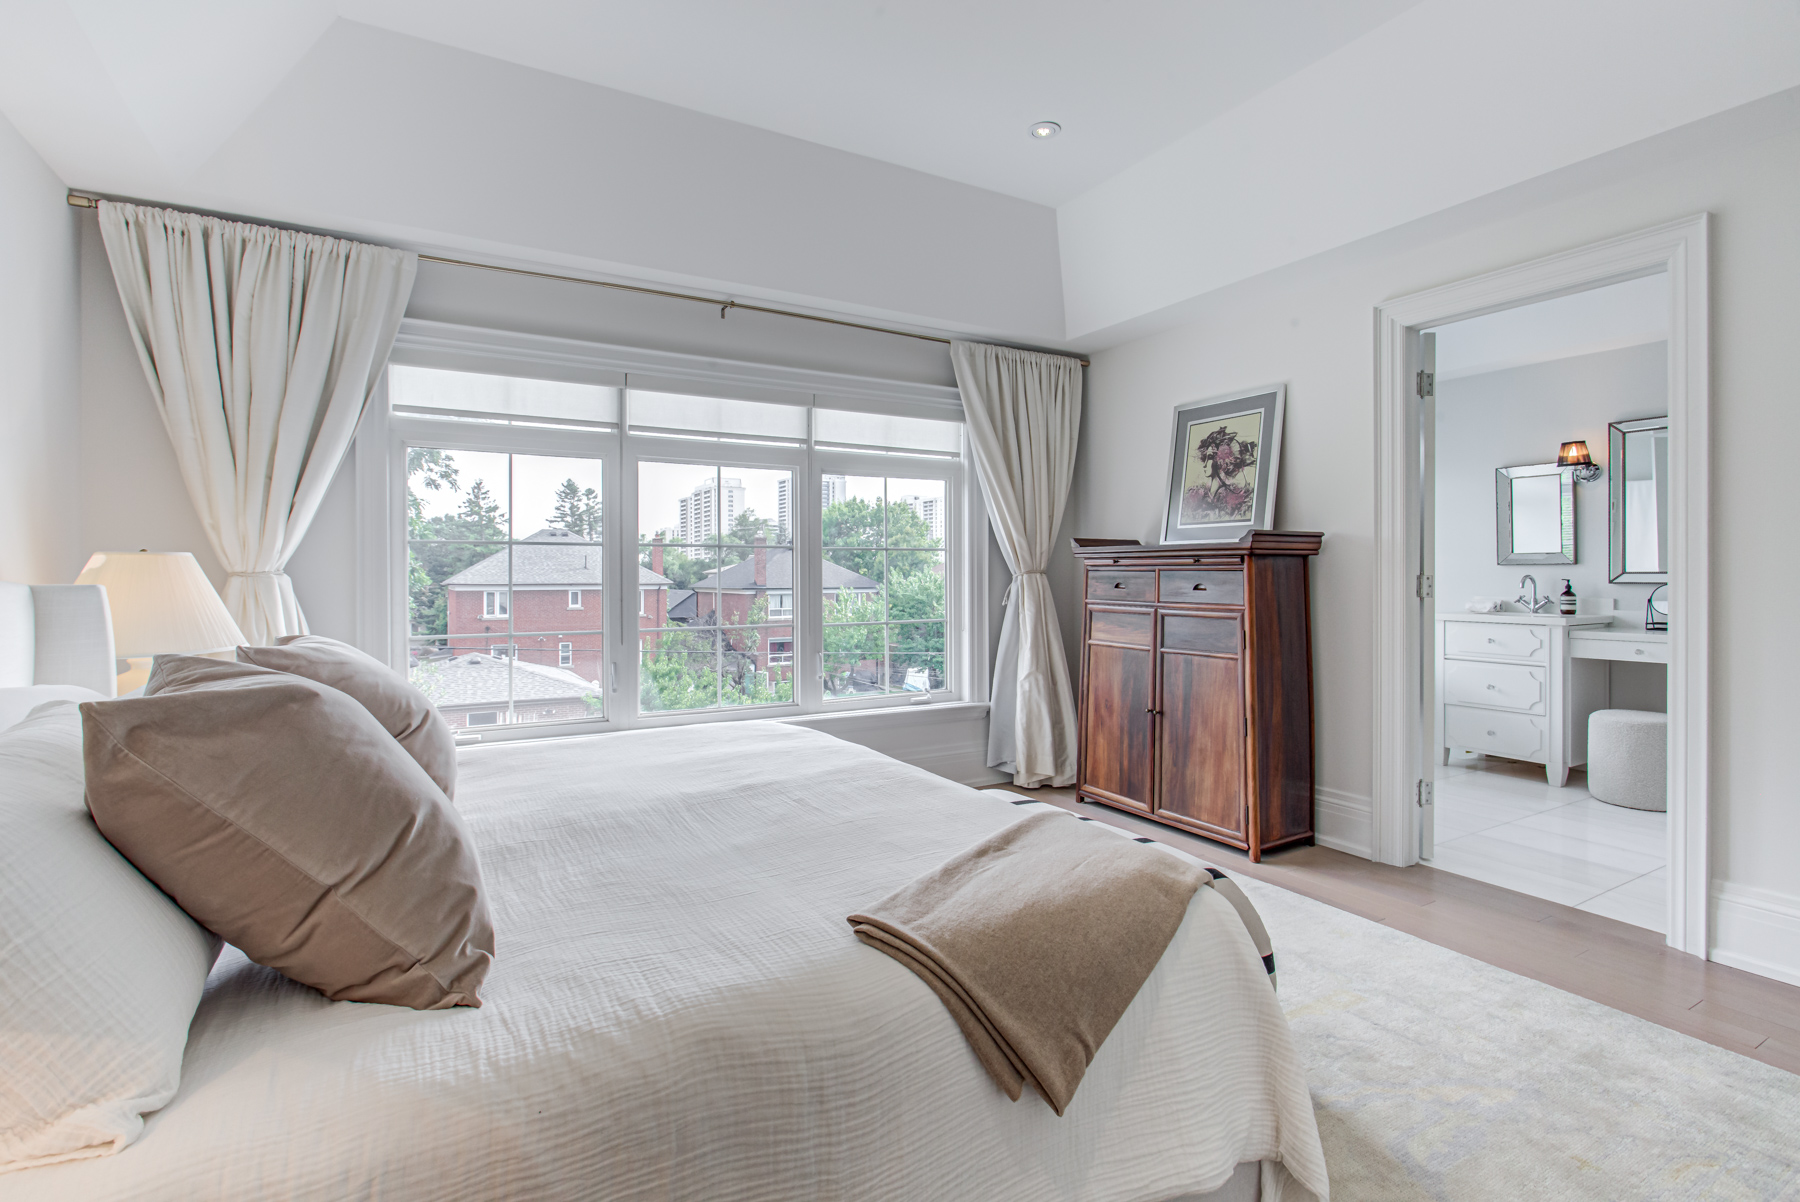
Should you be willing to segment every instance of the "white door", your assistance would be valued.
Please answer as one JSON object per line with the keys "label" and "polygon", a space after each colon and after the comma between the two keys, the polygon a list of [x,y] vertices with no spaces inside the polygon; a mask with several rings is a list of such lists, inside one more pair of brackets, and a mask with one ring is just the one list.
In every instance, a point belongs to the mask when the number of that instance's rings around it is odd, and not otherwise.
{"label": "white door", "polygon": [[1434,857],[1434,771],[1440,757],[1444,736],[1440,730],[1436,679],[1439,668],[1435,612],[1435,333],[1420,333],[1415,393],[1419,408],[1420,454],[1420,545],[1419,549],[1420,639],[1420,731],[1419,781],[1415,798],[1418,808],[1419,858],[1429,861]]}

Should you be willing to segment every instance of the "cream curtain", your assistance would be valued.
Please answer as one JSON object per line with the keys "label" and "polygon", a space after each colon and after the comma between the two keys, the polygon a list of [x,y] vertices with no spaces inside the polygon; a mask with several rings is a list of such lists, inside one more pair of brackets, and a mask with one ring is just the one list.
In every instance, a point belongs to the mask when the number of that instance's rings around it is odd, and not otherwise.
{"label": "cream curtain", "polygon": [[413,285],[418,258],[410,252],[174,211],[101,201],[99,223],[127,319],[192,502],[228,575],[222,598],[251,644],[267,644],[284,634],[307,633],[307,625],[285,571],[348,447],[389,351]]}
{"label": "cream curtain", "polygon": [[1046,572],[1071,483],[1080,423],[1082,372],[1077,359],[960,341],[952,343],[952,358],[971,439],[974,461],[997,541],[1015,578],[1009,591],[994,671],[990,712],[989,764],[1011,772],[1018,786],[1067,785],[1075,781],[1077,728],[1071,681]]}

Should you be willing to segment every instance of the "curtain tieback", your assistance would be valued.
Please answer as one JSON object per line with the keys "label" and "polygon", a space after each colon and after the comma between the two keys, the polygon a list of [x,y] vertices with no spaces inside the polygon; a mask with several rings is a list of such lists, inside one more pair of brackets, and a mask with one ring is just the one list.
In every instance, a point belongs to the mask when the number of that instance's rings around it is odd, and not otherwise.
{"label": "curtain tieback", "polygon": [[1032,569],[1016,572],[1003,598],[1003,606],[1011,604],[1017,591],[1022,578],[1030,575],[1047,576],[1047,570]]}

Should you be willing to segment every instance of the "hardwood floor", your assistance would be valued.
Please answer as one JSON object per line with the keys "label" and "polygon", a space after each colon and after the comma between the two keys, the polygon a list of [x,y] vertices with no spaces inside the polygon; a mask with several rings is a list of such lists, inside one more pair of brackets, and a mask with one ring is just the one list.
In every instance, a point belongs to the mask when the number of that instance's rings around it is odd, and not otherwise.
{"label": "hardwood floor", "polygon": [[1461,953],[1795,1073],[1800,1073],[1800,988],[1669,950],[1657,932],[1426,866],[1394,868],[1318,846],[1267,852],[1262,863],[1253,865],[1244,853],[1104,806],[1077,802],[1072,789],[1025,789],[1000,784],[992,787],[1045,801],[1179,847],[1223,869],[1268,882]]}

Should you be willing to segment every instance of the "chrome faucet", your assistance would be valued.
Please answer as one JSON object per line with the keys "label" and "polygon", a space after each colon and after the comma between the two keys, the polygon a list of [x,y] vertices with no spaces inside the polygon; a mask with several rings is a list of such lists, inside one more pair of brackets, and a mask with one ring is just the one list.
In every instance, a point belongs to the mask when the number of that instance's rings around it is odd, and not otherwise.
{"label": "chrome faucet", "polygon": [[1528,613],[1539,613],[1555,606],[1555,599],[1549,596],[1539,599],[1537,583],[1534,576],[1528,574],[1521,577],[1520,586],[1522,590],[1529,583],[1531,591],[1529,603],[1523,591],[1514,603],[1528,606]]}

